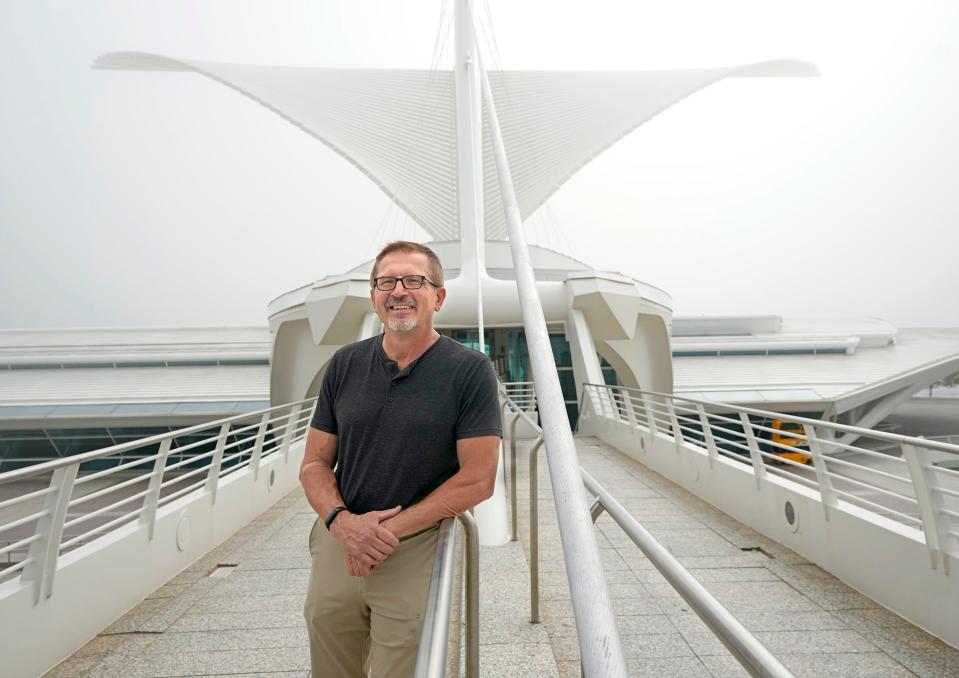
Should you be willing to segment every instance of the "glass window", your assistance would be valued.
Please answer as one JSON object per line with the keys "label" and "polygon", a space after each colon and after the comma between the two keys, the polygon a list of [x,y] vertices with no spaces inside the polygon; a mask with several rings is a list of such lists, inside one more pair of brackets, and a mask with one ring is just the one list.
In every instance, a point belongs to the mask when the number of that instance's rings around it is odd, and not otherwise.
{"label": "glass window", "polygon": [[577,400],[578,396],[574,374],[571,369],[559,369],[558,374],[564,400]]}
{"label": "glass window", "polygon": [[59,456],[50,441],[45,438],[41,439],[37,438],[31,439],[24,439],[18,440],[14,439],[0,438],[0,457],[7,459],[28,458],[35,457],[45,459],[57,458]]}
{"label": "glass window", "polygon": [[507,362],[508,380],[512,382],[522,382],[531,381],[532,377],[529,365],[528,347],[525,338],[525,334],[523,330],[509,330],[507,333]]}
{"label": "glass window", "polygon": [[132,439],[139,439],[167,433],[170,431],[169,427],[111,427],[109,431],[113,438],[118,440],[123,439],[124,441]]}
{"label": "glass window", "polygon": [[0,431],[0,441],[7,439],[34,439],[38,438],[43,439],[47,438],[46,432],[42,430],[14,430],[10,431]]}
{"label": "glass window", "polygon": [[68,456],[102,449],[113,446],[114,442],[109,438],[104,437],[100,438],[84,438],[56,439],[56,446],[63,456]]}
{"label": "glass window", "polygon": [[572,367],[571,351],[570,346],[564,334],[550,334],[549,338],[557,367]]}

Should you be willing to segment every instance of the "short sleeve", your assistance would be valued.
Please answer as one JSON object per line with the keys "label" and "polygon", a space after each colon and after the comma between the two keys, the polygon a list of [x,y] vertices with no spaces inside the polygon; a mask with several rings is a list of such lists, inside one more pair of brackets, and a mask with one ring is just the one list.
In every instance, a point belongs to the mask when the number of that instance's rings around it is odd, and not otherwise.
{"label": "short sleeve", "polygon": [[463,384],[463,389],[460,394],[460,406],[455,429],[456,440],[474,437],[495,435],[502,438],[502,427],[496,379],[492,364],[486,357],[482,356]]}
{"label": "short sleeve", "polygon": [[329,364],[323,379],[310,426],[334,435],[338,435],[338,428],[334,408],[336,378],[338,361],[335,354]]}

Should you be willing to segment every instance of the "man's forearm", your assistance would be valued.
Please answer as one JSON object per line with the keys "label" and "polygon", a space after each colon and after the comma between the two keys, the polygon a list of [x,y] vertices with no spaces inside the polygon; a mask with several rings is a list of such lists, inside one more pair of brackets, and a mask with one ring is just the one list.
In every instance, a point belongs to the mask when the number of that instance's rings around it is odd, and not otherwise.
{"label": "man's forearm", "polygon": [[319,516],[324,517],[336,506],[344,505],[342,497],[339,491],[335,476],[329,465],[322,461],[307,463],[301,469],[299,478],[306,497],[311,506]]}
{"label": "man's forearm", "polygon": [[491,496],[493,491],[493,483],[491,478],[470,478],[461,470],[418,503],[406,508],[395,516],[382,522],[383,526],[400,538],[414,533],[431,526],[448,517],[454,517],[480,503]]}

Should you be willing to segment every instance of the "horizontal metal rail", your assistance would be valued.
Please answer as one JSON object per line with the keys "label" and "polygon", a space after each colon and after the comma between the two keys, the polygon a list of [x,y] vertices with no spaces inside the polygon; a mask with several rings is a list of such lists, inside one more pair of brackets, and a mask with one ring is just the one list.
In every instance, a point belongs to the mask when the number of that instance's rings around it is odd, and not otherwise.
{"label": "horizontal metal rail", "polygon": [[[593,522],[604,509],[646,556],[751,675],[773,678],[787,678],[793,675],[661,545],[596,480],[580,467],[585,486],[595,497],[592,512]],[[530,573],[530,619],[534,624],[540,621],[539,594],[538,474],[538,451],[544,444],[541,429],[529,415],[504,396],[504,408],[514,413],[516,418],[524,420],[537,434],[529,455]],[[517,484],[513,473],[510,491],[512,514],[517,515]],[[515,427],[511,427],[512,467],[516,467],[515,444]]]}
{"label": "horizontal metal rail", "polygon": [[[0,485],[23,482],[24,492],[0,502],[0,509],[7,509],[0,519],[0,532],[6,544],[0,554],[26,551],[24,560],[0,571],[0,582],[20,572],[21,579],[38,582],[49,597],[61,554],[69,549],[103,537],[134,520],[146,525],[152,536],[158,508],[193,492],[209,492],[214,498],[222,478],[251,467],[256,474],[262,459],[270,455],[286,453],[292,441],[300,439],[308,425],[315,398],[229,417],[97,450],[0,473]],[[149,454],[125,462],[122,456],[149,447]],[[196,476],[200,479],[176,491],[164,491]],[[79,534],[70,529],[91,520],[93,526]],[[201,438],[176,448],[176,442],[188,436]],[[214,445],[214,451],[204,450],[188,455],[185,451]],[[135,490],[138,483],[147,483],[146,489]],[[105,469],[96,468],[98,464],[115,464]],[[238,434],[255,430],[255,434],[243,437]],[[87,492],[78,491],[77,486],[86,484]],[[230,450],[240,449],[224,457],[224,450]],[[80,476],[81,468],[91,471]],[[36,490],[38,482],[47,486]]]}

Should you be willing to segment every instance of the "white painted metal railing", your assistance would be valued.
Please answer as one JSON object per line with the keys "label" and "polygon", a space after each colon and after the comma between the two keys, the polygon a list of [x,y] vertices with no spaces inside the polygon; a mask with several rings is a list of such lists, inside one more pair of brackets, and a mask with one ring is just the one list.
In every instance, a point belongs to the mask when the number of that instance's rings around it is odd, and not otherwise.
{"label": "white painted metal railing", "polygon": [[528,412],[534,412],[537,408],[536,402],[535,387],[533,382],[502,382],[502,387],[506,397],[522,410]]}
{"label": "white painted metal railing", "polygon": [[[853,506],[917,531],[926,544],[934,568],[948,554],[959,558],[959,470],[952,468],[959,459],[959,445],[725,404],[721,404],[617,386],[587,384],[583,407],[588,404],[599,416],[613,419],[653,436],[667,436],[680,452],[685,445],[697,448],[707,455],[711,467],[719,457],[751,466],[757,489],[771,476],[781,477],[819,493],[826,520],[838,506]],[[854,439],[855,444],[840,442],[840,436]],[[640,440],[642,446],[653,443]]]}
{"label": "white painted metal railing", "polygon": [[[595,497],[589,511],[593,522],[605,511],[631,539],[749,673],[754,676],[788,678],[793,675],[730,613],[661,545],[649,533],[610,493],[584,470],[580,468],[586,489]],[[538,451],[545,445],[542,431],[533,418],[522,406],[503,396],[503,411],[514,414],[510,423],[510,441],[512,469],[510,490],[511,510],[514,517],[517,513],[516,450],[515,424],[521,419],[537,434],[529,453],[530,571],[530,619],[532,623],[540,622],[539,603],[538,470]],[[514,520],[513,541],[517,539]],[[509,383],[504,390],[510,392]]]}
{"label": "white painted metal railing", "polygon": [[59,558],[78,547],[109,536],[114,531],[135,521],[145,525],[151,538],[158,510],[178,499],[196,493],[208,493],[213,503],[222,480],[247,468],[257,477],[263,460],[271,455],[288,455],[290,443],[303,437],[315,402],[314,398],[227,418],[0,474],[0,489],[6,497],[0,503],[0,558],[6,558],[0,571],[0,583],[20,577],[23,582],[36,581],[35,599],[51,596]]}

